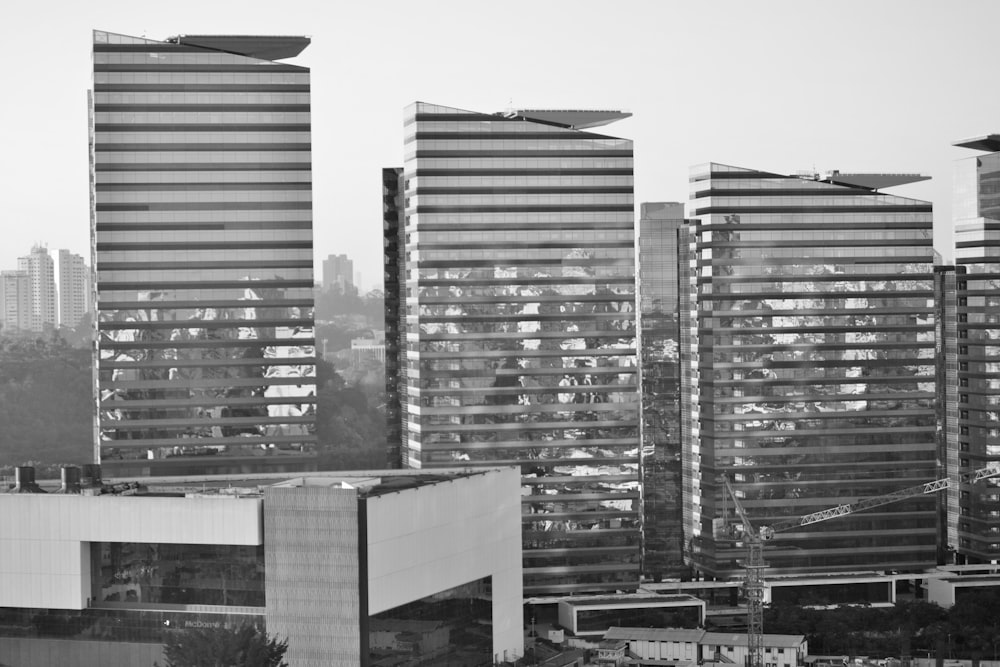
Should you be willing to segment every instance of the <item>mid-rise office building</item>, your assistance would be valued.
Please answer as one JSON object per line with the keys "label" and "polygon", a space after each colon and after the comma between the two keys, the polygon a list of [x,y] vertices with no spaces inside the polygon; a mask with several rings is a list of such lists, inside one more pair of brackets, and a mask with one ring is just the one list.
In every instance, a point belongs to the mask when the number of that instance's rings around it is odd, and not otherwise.
{"label": "mid-rise office building", "polygon": [[9,335],[15,335],[31,331],[31,315],[32,297],[31,280],[27,271],[15,270],[0,271],[0,332]]}
{"label": "mid-rise office building", "polygon": [[400,336],[400,363],[406,365],[405,428],[402,457],[408,466],[422,469],[515,464],[522,468],[525,594],[536,595],[635,588],[639,580],[641,527],[635,313],[632,141],[590,131],[630,114],[614,111],[515,111],[491,115],[418,102],[405,111],[404,142],[402,259],[406,284],[399,284],[406,313]]}
{"label": "mid-rise office building", "polygon": [[[947,450],[960,473],[1000,461],[1000,306],[1000,150],[1000,135],[992,134],[959,142],[955,146],[975,150],[978,154],[956,161],[953,213],[956,246],[955,255],[957,386],[953,396],[957,420]],[[957,541],[951,543],[960,562],[988,563],[1000,560],[1000,482],[993,478],[959,490],[950,516]]]}
{"label": "mid-rise office building", "polygon": [[59,249],[59,322],[60,326],[72,328],[78,325],[90,310],[91,292],[91,281],[89,268],[81,256],[64,249]]}
{"label": "mid-rise office building", "polygon": [[54,263],[46,247],[36,244],[32,249],[30,255],[18,257],[18,270],[25,272],[28,276],[31,294],[31,303],[28,318],[28,329],[34,333],[43,333],[46,329],[55,327],[57,320],[57,292],[55,280]]}
{"label": "mid-rise office building", "polygon": [[681,326],[680,313],[689,289],[688,262],[689,243],[683,203],[642,203],[640,209],[639,232],[637,236],[637,270],[639,357],[642,417],[640,423],[643,508],[643,573],[647,580],[681,576],[689,573],[684,561],[684,530],[682,484],[681,397]]}
{"label": "mid-rise office building", "polygon": [[259,469],[300,470],[315,467],[315,413],[316,395],[313,303],[310,102],[310,70],[281,61],[297,56],[310,43],[307,37],[184,35],[160,41],[95,31],[93,49],[94,82],[91,96],[92,232],[97,289],[96,457],[109,469],[128,475],[236,472]]}
{"label": "mid-rise office building", "polygon": [[[694,167],[691,176],[697,307],[693,333],[697,354],[691,357],[697,389],[685,411],[697,416],[697,438],[691,439],[692,559],[696,568],[711,575],[737,572],[745,553],[719,526],[730,503],[718,477],[728,475],[750,518],[760,526],[936,479],[934,293],[931,203],[885,193],[883,189],[924,179],[912,175],[840,174],[791,176],[717,164]],[[921,569],[936,563],[936,500],[923,496],[776,535],[765,554],[772,567],[782,573]]]}
{"label": "mid-rise office building", "polygon": [[163,663],[163,643],[192,629],[231,628],[250,623],[289,644],[285,660],[291,667],[354,666],[397,664],[510,664],[523,655],[519,474],[514,468],[462,472],[374,471],[288,475],[147,478],[140,484],[123,480],[100,480],[89,467],[64,470],[63,485],[48,492],[21,469],[13,492],[0,494],[0,512],[6,518],[0,544],[0,663],[24,667],[75,666],[146,667]]}

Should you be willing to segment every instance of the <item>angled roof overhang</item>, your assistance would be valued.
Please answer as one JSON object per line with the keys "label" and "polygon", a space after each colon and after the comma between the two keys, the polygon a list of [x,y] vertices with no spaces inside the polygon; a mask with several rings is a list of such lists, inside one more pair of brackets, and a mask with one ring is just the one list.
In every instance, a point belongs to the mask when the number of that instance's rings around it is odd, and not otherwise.
{"label": "angled roof overhang", "polygon": [[176,41],[176,43],[236,54],[263,60],[279,60],[298,56],[311,42],[311,38],[302,36],[274,36],[262,35],[254,36],[232,35],[181,35],[167,41]]}
{"label": "angled roof overhang", "polygon": [[977,137],[970,138],[953,143],[954,146],[989,152],[1000,152],[1000,134],[988,134]]}
{"label": "angled roof overhang", "polygon": [[631,112],[627,112],[615,110],[517,110],[504,114],[510,117],[522,117],[526,119],[574,129],[585,129],[603,126],[622,119],[632,116]]}
{"label": "angled roof overhang", "polygon": [[890,174],[868,173],[847,173],[837,172],[828,174],[823,180],[832,184],[846,185],[875,190],[930,180],[930,176],[915,174]]}

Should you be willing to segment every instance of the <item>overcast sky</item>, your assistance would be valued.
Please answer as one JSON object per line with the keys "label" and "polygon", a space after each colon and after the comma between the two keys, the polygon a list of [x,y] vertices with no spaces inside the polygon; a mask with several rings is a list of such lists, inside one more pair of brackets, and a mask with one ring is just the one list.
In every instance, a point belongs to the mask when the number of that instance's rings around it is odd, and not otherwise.
{"label": "overcast sky", "polygon": [[366,288],[381,281],[381,167],[402,164],[402,108],[417,99],[486,113],[514,108],[599,108],[630,110],[635,116],[599,131],[635,140],[636,201],[686,200],[688,166],[710,161],[785,173],[801,170],[921,172],[934,180],[894,189],[897,194],[934,201],[937,248],[950,258],[952,162],[973,152],[950,147],[954,140],[1000,131],[1000,93],[996,28],[1000,23],[1000,2],[989,0],[698,1],[694,0],[481,2],[473,0],[271,1],[171,0],[165,3],[101,0],[3,4],[0,15],[5,31],[0,47],[4,62],[0,127],[4,128],[0,181],[4,220],[0,268],[13,268],[35,241],[89,256],[86,89],[91,85],[91,29],[162,39],[178,34],[305,34],[314,41],[294,63],[312,68],[312,101],[315,250],[317,261],[334,252],[352,256]]}

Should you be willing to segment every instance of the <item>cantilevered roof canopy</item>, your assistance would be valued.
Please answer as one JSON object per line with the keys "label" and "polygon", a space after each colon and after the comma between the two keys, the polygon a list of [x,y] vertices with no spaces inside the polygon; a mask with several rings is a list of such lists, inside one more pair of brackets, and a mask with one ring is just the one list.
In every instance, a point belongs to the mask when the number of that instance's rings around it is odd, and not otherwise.
{"label": "cantilevered roof canopy", "polygon": [[875,190],[929,180],[931,177],[918,174],[895,174],[830,172],[823,180],[835,184],[846,185]]}
{"label": "cantilevered roof canopy", "polygon": [[996,152],[1000,151],[1000,134],[989,134],[972,138],[956,142],[953,145],[957,147],[961,147],[990,152]]}
{"label": "cantilevered roof canopy", "polygon": [[584,129],[598,127],[632,116],[630,112],[614,110],[517,110],[504,114],[510,117],[522,117],[529,120],[533,120],[574,129]]}
{"label": "cantilevered roof canopy", "polygon": [[302,36],[270,36],[266,35],[256,36],[228,35],[181,35],[167,40],[182,44],[200,47],[213,50],[236,54],[263,60],[278,60],[298,56],[311,42],[311,38]]}

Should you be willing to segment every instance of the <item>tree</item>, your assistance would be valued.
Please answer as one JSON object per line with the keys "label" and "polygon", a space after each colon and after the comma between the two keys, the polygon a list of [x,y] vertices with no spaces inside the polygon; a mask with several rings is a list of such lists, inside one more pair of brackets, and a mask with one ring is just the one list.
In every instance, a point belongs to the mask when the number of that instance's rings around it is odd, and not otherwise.
{"label": "tree", "polygon": [[289,667],[283,659],[287,648],[287,640],[281,641],[266,634],[253,623],[245,623],[237,628],[205,628],[178,630],[171,633],[164,645],[165,667]]}

